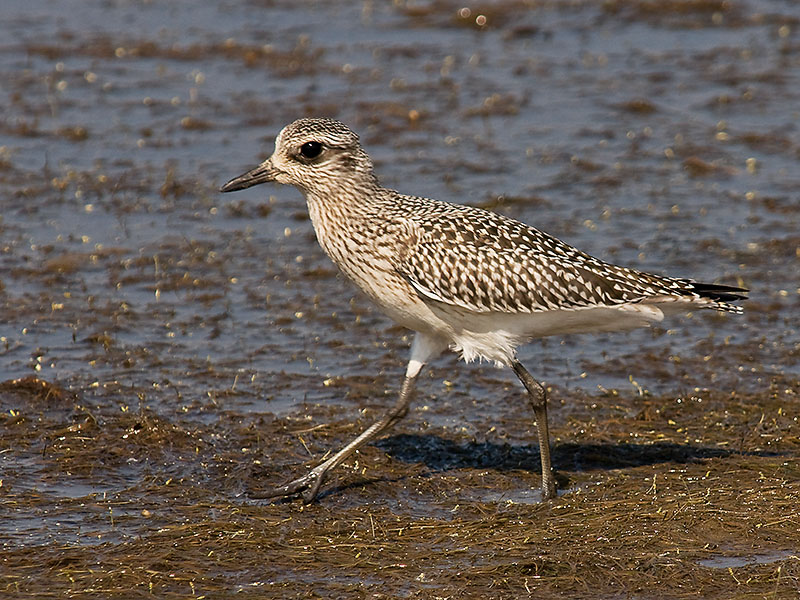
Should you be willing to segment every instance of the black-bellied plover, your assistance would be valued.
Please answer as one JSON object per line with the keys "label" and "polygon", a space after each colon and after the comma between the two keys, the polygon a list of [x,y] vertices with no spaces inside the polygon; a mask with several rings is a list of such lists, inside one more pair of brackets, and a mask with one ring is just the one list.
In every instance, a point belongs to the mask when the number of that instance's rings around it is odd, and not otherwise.
{"label": "black-bellied plover", "polygon": [[464,360],[485,359],[512,368],[527,391],[537,424],[542,472],[542,498],[555,497],[555,481],[551,467],[546,392],[516,358],[516,347],[535,338],[559,334],[623,330],[661,321],[665,315],[702,308],[741,313],[731,302],[746,298],[746,289],[650,274],[604,262],[526,224],[482,209],[401,194],[381,186],[373,171],[373,164],[354,132],[336,119],[297,119],[278,134],[273,155],[256,167],[222,186],[221,192],[240,190],[268,181],[294,185],[305,195],[310,216],[319,244],[332,261],[394,321],[416,332],[401,390],[393,408],[349,444],[302,477],[258,497],[278,497],[302,493],[305,502],[313,501],[328,473],[368,441],[390,428],[407,413],[417,377],[425,364],[448,347],[461,354]]}

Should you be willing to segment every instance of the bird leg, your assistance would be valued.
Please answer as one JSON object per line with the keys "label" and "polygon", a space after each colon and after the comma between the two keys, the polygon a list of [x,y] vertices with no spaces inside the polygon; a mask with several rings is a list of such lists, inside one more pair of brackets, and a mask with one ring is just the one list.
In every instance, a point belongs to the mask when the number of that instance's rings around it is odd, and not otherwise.
{"label": "bird leg", "polygon": [[312,502],[317,495],[322,484],[328,473],[355,452],[360,447],[394,425],[406,415],[412,398],[416,379],[416,373],[412,376],[406,375],[397,401],[394,407],[381,418],[338,452],[303,476],[273,490],[259,494],[252,494],[251,497],[261,499],[290,496],[304,491],[302,500],[307,504]]}
{"label": "bird leg", "polygon": [[534,412],[537,426],[542,472],[542,499],[547,500],[556,497],[555,480],[551,464],[548,423],[547,416],[547,398],[546,391],[542,385],[534,379],[519,361],[514,360],[510,365],[528,392],[529,400]]}

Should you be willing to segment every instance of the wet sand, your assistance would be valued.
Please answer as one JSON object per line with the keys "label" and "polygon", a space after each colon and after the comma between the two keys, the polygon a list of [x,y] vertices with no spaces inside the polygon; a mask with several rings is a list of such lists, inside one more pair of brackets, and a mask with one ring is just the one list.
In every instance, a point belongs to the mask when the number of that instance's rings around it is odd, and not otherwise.
{"label": "wet sand", "polygon": [[[0,304],[0,545],[0,596],[12,598],[204,597],[343,598],[795,598],[800,590],[798,395],[800,391],[800,170],[800,22],[791,1],[585,3],[305,3],[7,2],[2,12],[0,155]],[[384,183],[405,192],[487,207],[535,225],[603,259],[651,271],[751,288],[742,317],[699,312],[632,333],[547,339],[523,348],[519,357],[551,390],[551,433],[561,493],[552,503],[538,503],[539,463],[535,427],[513,373],[444,356],[423,373],[410,415],[388,435],[339,468],[316,503],[254,501],[250,495],[297,476],[369,425],[395,399],[411,336],[385,318],[336,271],[317,245],[299,192],[273,186],[222,197],[219,185],[267,155],[278,129],[299,116],[335,116],[359,131]]]}

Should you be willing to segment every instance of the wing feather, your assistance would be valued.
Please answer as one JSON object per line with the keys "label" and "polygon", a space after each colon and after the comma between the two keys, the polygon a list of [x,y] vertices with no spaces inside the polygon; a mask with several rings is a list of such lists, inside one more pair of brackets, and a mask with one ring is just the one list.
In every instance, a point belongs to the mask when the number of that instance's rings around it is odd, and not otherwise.
{"label": "wing feather", "polygon": [[699,297],[694,283],[689,280],[657,276],[607,263],[582,252],[554,237],[507,217],[471,207],[441,203],[441,213],[432,218],[412,217],[407,222],[409,243],[395,268],[424,300],[456,306],[475,312],[533,313],[538,311],[614,305],[638,302],[657,297]]}

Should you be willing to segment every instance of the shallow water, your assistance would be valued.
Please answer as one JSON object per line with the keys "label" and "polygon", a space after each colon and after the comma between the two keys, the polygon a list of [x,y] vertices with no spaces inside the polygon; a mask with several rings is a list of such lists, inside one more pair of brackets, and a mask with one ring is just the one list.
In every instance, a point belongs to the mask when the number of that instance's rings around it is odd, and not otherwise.
{"label": "shallow water", "polygon": [[726,556],[722,555],[712,556],[699,562],[702,566],[720,569],[729,569],[758,564],[766,564],[781,561],[791,556],[791,552],[787,551],[778,551],[776,552],[746,556]]}
{"label": "shallow water", "polygon": [[[208,360],[238,381],[287,367],[298,374],[344,375],[340,350],[324,351],[326,336],[374,361],[369,342],[395,343],[385,321],[335,273],[313,241],[298,192],[274,187],[222,198],[215,187],[269,152],[273,134],[291,118],[308,114],[336,115],[360,130],[385,182],[407,192],[490,206],[549,231],[600,257],[641,268],[752,287],[754,296],[747,317],[722,319],[709,315],[667,322],[662,330],[534,344],[522,352],[539,376],[557,385],[630,389],[629,375],[653,391],[712,384],[757,390],[775,373],[797,373],[797,330],[789,317],[798,306],[796,183],[796,63],[791,28],[757,10],[692,15],[692,28],[666,12],[641,19],[633,7],[529,10],[517,22],[499,5],[484,29],[442,5],[385,8],[367,3],[330,6],[189,5],[77,3],[51,12],[47,3],[6,6],[9,39],[1,57],[6,90],[5,296],[14,313],[7,321],[5,379],[41,365],[40,376],[56,380],[119,379],[118,365],[87,368],[86,336],[102,329],[120,350],[158,347],[173,360]],[[673,368],[654,378],[647,365],[675,356],[690,359],[699,352],[714,357],[714,368]],[[175,384],[188,395],[200,394],[208,383],[187,377]],[[354,309],[368,313],[371,335],[351,326]],[[152,379],[141,367],[126,374],[126,383],[148,386]],[[753,361],[727,358],[724,344],[747,349]],[[269,410],[291,410],[289,397]],[[625,363],[612,373],[603,368],[608,361]]]}
{"label": "shallow water", "polygon": [[[662,413],[684,409],[699,399],[730,394],[778,401],[780,423],[793,423],[800,362],[800,197],[800,37],[796,8],[791,1],[543,3],[504,1],[471,5],[446,1],[377,3],[9,0],[0,9],[0,103],[0,179],[2,186],[0,289],[0,382],[32,376],[69,392],[53,407],[52,396],[26,383],[0,391],[7,440],[0,454],[2,489],[20,503],[0,530],[5,549],[64,543],[121,543],[151,526],[174,524],[173,515],[142,517],[142,508],[169,496],[167,479],[194,481],[213,502],[228,502],[246,489],[246,470],[254,459],[295,470],[356,432],[341,425],[360,415],[362,425],[393,400],[411,336],[388,321],[334,269],[317,245],[299,191],[273,185],[221,196],[218,186],[268,156],[279,128],[299,116],[335,116],[358,130],[384,184],[409,193],[488,207],[539,227],[603,259],[655,272],[747,287],[753,291],[742,316],[718,316],[706,310],[633,333],[546,339],[521,349],[521,360],[554,390],[551,412],[557,443],[621,442],[605,433],[617,419],[636,419],[646,398],[662,398]],[[402,431],[458,439],[457,456],[477,452],[470,442],[530,447],[523,461],[534,477],[510,478],[498,489],[461,489],[465,504],[531,507],[537,460],[531,423],[520,423],[520,399],[512,374],[487,365],[463,366],[447,355],[425,372],[414,411]],[[421,440],[392,437],[385,452],[429,465],[432,479],[451,471],[475,482],[481,460],[439,468],[431,456],[414,454]],[[425,494],[402,498],[403,510],[433,518]],[[105,503],[135,507],[114,522]],[[68,446],[90,463],[64,463]],[[390,496],[396,482],[377,485],[376,497]],[[698,446],[729,443],[706,432]],[[574,460],[577,489],[584,484],[580,459]],[[296,435],[317,440],[307,452]],[[680,432],[678,442],[696,443],[691,433]],[[769,449],[794,437],[786,430]],[[565,451],[560,468],[574,464]],[[338,491],[358,498],[360,489]]]}

